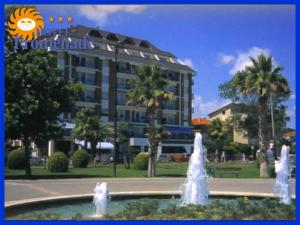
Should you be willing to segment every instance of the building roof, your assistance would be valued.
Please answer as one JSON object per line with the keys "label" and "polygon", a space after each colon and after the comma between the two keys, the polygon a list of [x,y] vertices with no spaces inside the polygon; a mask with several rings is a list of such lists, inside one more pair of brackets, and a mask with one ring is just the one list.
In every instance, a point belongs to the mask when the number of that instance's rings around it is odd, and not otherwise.
{"label": "building roof", "polygon": [[210,120],[206,118],[202,118],[198,117],[200,118],[193,118],[192,121],[192,125],[194,126],[201,125],[205,125],[207,126],[211,124],[211,120]]}
{"label": "building roof", "polygon": [[286,137],[295,137],[296,135],[296,131],[294,130],[289,131],[285,132],[283,136]]}
{"label": "building roof", "polygon": [[210,118],[217,114],[218,114],[223,111],[233,107],[235,105],[232,103],[230,103],[226,105],[208,114],[208,115]]}
{"label": "building roof", "polygon": [[[78,38],[82,39],[86,37],[94,43],[110,45],[111,46],[115,46],[118,42],[122,42],[122,46],[127,49],[131,50],[135,50],[144,53],[148,53],[152,55],[156,54],[168,58],[176,59],[176,62],[169,62],[161,59],[159,60],[149,59],[145,58],[145,57],[127,54],[125,52],[119,51],[118,57],[122,60],[129,60],[142,63],[153,63],[153,60],[159,66],[165,67],[176,70],[184,70],[193,74],[197,73],[193,69],[179,61],[176,56],[171,53],[167,51],[163,51],[154,45],[148,40],[136,38],[120,34],[106,31],[81,25],[74,26],[70,26],[68,30],[68,36],[72,38]],[[81,49],[80,52],[82,52],[114,58],[114,51],[108,51],[95,46],[95,49]],[[47,39],[54,39],[54,37],[52,36]]]}

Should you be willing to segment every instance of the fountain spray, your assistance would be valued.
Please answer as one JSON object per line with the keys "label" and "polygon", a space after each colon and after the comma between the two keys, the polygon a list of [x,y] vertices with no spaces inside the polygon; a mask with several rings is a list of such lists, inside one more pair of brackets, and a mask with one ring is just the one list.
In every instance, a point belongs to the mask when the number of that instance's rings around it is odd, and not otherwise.
{"label": "fountain spray", "polygon": [[290,204],[291,202],[290,186],[289,181],[289,176],[290,172],[289,167],[289,155],[288,157],[289,151],[289,147],[285,145],[283,145],[281,151],[280,161],[275,161],[276,183],[275,181],[274,190],[275,194],[279,196],[280,200],[280,202],[286,204]]}
{"label": "fountain spray", "polygon": [[94,192],[95,192],[93,202],[96,207],[96,212],[94,216],[95,217],[101,217],[106,214],[107,204],[108,200],[108,196],[107,183],[105,182],[100,183],[98,182],[95,187]]}
{"label": "fountain spray", "polygon": [[183,205],[191,204],[200,205],[206,205],[208,202],[208,196],[209,194],[207,181],[208,177],[205,167],[206,161],[205,155],[206,155],[205,149],[202,144],[202,136],[200,132],[195,133],[194,146],[194,150],[190,158],[188,167],[187,176],[187,181],[184,185],[184,188],[181,201]]}

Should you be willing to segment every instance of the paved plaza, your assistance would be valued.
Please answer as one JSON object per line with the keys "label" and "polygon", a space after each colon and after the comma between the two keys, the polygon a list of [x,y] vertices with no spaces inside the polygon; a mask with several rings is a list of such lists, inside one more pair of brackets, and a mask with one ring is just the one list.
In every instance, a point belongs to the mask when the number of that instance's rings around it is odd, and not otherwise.
{"label": "paved plaza", "polygon": [[[5,180],[5,205],[15,204],[24,201],[28,201],[54,197],[62,197],[68,195],[83,195],[92,194],[95,186],[97,182],[108,182],[108,187],[110,192],[161,192],[179,193],[181,186],[185,181],[185,178],[94,178],[90,179],[70,179],[24,180]],[[245,179],[215,178],[209,180],[209,189],[212,194],[224,193],[230,195],[239,195],[243,196],[250,195],[272,196],[273,192],[274,179]],[[295,195],[295,180],[291,179],[291,191],[292,195]]]}

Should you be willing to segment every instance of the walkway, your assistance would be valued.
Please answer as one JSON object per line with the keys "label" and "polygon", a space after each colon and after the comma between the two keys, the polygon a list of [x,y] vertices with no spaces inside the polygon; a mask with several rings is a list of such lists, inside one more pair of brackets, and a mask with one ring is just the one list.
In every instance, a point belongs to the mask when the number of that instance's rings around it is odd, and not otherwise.
{"label": "walkway", "polygon": [[[34,200],[41,198],[58,197],[68,195],[84,195],[91,194],[97,182],[108,182],[108,187],[110,192],[141,192],[145,191],[152,192],[160,191],[165,192],[178,192],[185,179],[183,178],[94,178],[90,179],[66,179],[44,180],[5,180],[5,205],[9,205],[23,201]],[[271,179],[226,179],[217,178],[209,180],[209,189],[211,193],[218,193],[223,192],[228,194],[251,195],[273,195],[273,185],[275,180]],[[295,180],[291,179],[291,191],[294,196],[295,193]]]}

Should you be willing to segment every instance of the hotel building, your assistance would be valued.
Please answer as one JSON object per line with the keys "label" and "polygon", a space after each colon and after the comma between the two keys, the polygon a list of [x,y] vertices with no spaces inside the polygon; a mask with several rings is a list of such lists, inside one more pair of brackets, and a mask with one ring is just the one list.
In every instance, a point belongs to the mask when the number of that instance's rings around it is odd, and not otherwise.
{"label": "hotel building", "polygon": [[[68,39],[71,43],[79,39],[88,38],[93,49],[57,50],[58,67],[62,69],[60,76],[64,79],[69,81],[82,82],[84,86],[84,90],[76,102],[76,106],[71,113],[59,116],[61,120],[66,122],[65,131],[65,138],[70,137],[71,131],[74,126],[73,120],[77,111],[84,107],[93,108],[99,115],[105,124],[113,124],[114,119],[115,97],[117,104],[117,122],[128,123],[128,127],[130,135],[130,146],[134,146],[143,152],[147,145],[147,140],[145,136],[145,129],[147,125],[145,115],[145,108],[132,106],[127,105],[126,93],[132,89],[129,81],[135,78],[136,74],[136,67],[142,64],[148,64],[155,63],[168,75],[169,85],[165,88],[174,94],[174,100],[163,103],[162,108],[161,121],[158,121],[172,134],[167,138],[162,140],[159,150],[159,154],[183,152],[191,153],[193,140],[191,123],[192,107],[192,90],[194,70],[182,62],[175,56],[171,53],[160,49],[147,40],[136,38],[79,25],[69,27],[68,35]],[[118,53],[118,69],[115,63],[115,47],[118,42],[123,42]],[[114,94],[114,88],[116,68],[117,68],[117,95]]]}

